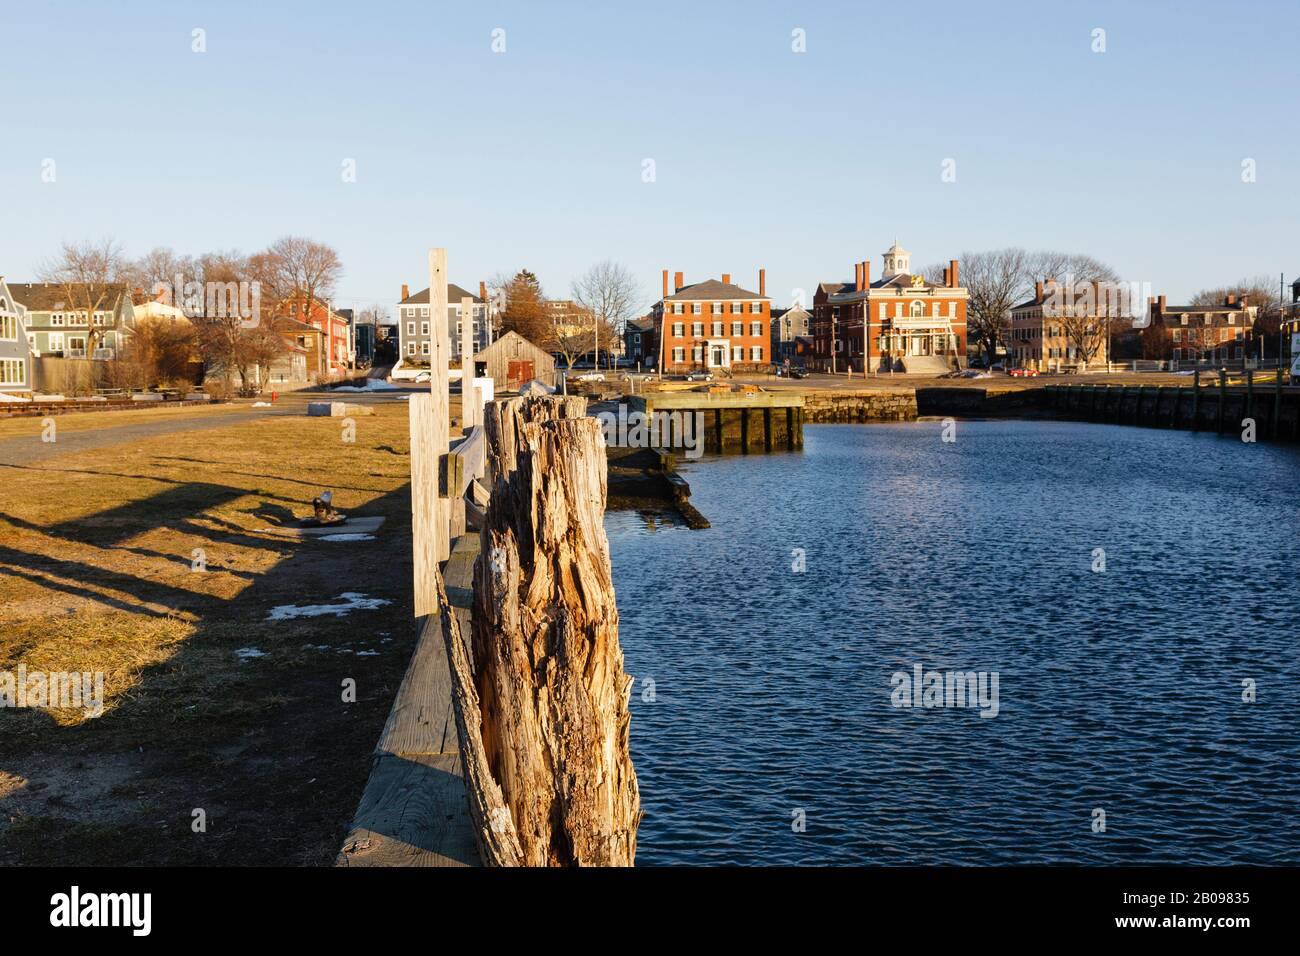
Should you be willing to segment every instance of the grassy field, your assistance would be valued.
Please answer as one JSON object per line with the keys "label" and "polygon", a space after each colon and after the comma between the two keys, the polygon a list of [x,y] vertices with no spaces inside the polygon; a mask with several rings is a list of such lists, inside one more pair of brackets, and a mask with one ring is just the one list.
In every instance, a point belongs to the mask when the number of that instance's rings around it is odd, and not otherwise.
{"label": "grassy field", "polygon": [[[105,713],[93,720],[80,710],[0,709],[0,864],[323,864],[331,861],[364,785],[369,757],[407,663],[413,640],[410,599],[409,463],[406,406],[393,403],[356,419],[355,443],[343,442],[339,420],[293,416],[174,434],[45,459],[29,466],[0,465],[0,671],[100,671],[104,673]],[[292,538],[274,530],[310,513],[312,498],[327,488],[342,511],[387,517],[375,540],[344,543]],[[274,606],[332,604],[348,591],[392,603],[346,614],[270,620]],[[162,410],[85,416],[102,428],[172,411]],[[347,680],[356,681],[356,702],[343,701]],[[206,818],[206,832],[196,832],[196,810]]]}

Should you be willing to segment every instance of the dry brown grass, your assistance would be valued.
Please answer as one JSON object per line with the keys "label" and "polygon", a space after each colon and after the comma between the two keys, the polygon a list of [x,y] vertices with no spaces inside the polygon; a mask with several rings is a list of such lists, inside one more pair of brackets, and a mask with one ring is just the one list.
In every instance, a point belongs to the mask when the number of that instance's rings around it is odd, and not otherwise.
{"label": "dry brown grass", "polygon": [[[0,710],[0,863],[328,862],[365,782],[368,758],[403,672],[413,636],[410,625],[409,461],[406,405],[393,403],[357,420],[355,444],[341,442],[339,420],[293,416],[144,439],[0,469],[0,670],[104,672],[106,714],[94,720],[79,711]],[[376,541],[344,544],[290,538],[274,530],[310,513],[311,498],[328,487],[341,510],[387,517]],[[266,612],[280,604],[329,603],[346,590],[391,600],[387,607],[343,616],[269,622]],[[203,806],[219,824],[200,836],[189,831],[189,813]],[[346,705],[339,694],[343,678],[357,681],[358,701]],[[234,651],[255,646],[268,656],[241,662]],[[206,557],[206,570],[193,570],[196,552]],[[117,416],[88,416],[118,424]]]}

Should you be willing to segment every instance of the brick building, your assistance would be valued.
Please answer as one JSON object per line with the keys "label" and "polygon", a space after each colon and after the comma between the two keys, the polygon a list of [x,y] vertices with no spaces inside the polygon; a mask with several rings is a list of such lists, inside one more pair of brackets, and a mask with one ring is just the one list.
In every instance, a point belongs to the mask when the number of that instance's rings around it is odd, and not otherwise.
{"label": "brick building", "polygon": [[770,321],[770,301],[765,293],[765,270],[759,269],[759,292],[750,291],[732,283],[730,274],[689,285],[683,283],[683,273],[678,271],[670,294],[668,270],[663,270],[663,296],[651,311],[659,353],[655,364],[668,374],[700,370],[741,371],[767,370],[771,366]]}
{"label": "brick building", "polygon": [[306,365],[308,374],[312,379],[346,375],[354,360],[351,343],[350,327],[347,316],[335,311],[325,302],[313,297],[309,308],[304,292],[290,296],[278,304],[274,315],[276,319],[286,318],[315,327],[320,334],[313,352],[307,356]]}
{"label": "brick building", "polygon": [[910,254],[896,242],[883,254],[883,277],[872,282],[870,259],[855,264],[854,281],[820,283],[814,295],[812,329],[814,364],[831,371],[881,371],[940,372],[965,364],[968,291],[959,285],[957,260],[950,260],[940,285],[910,271]]}
{"label": "brick building", "polygon": [[1109,362],[1109,334],[1132,326],[1132,318],[1106,315],[1112,304],[1100,284],[1075,283],[1068,297],[1063,294],[1063,287],[1054,280],[1036,281],[1034,297],[1011,308],[1007,350],[1013,363],[1044,372],[1054,372],[1087,364],[1104,365]]}
{"label": "brick building", "polygon": [[1252,348],[1253,328],[1259,307],[1248,304],[1247,297],[1228,294],[1221,305],[1203,306],[1168,306],[1164,294],[1150,301],[1150,325],[1143,332],[1144,357],[1170,361],[1173,368],[1238,362],[1257,353]]}

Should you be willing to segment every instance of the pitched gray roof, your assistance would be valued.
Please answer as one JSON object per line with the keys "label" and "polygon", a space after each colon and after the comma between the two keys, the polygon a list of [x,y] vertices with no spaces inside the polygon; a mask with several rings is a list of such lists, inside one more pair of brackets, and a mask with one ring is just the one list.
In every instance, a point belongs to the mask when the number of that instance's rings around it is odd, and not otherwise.
{"label": "pitched gray roof", "polygon": [[[447,286],[448,305],[458,305],[463,297],[471,297],[476,304],[481,304],[483,300],[477,296],[457,285],[449,282]],[[429,304],[429,289],[427,288],[402,300],[398,305],[417,304]]]}
{"label": "pitched gray roof", "polygon": [[[76,309],[79,303],[85,301],[79,291],[77,301],[69,304],[65,286],[60,283],[11,283],[7,284],[14,299],[23,304],[30,311],[42,312],[65,309]],[[111,283],[101,287],[108,291],[109,295],[100,307],[101,310],[111,311],[116,309],[123,295],[127,293],[127,286],[123,283]]]}
{"label": "pitched gray roof", "polygon": [[769,298],[730,283],[725,284],[718,280],[709,279],[701,282],[686,286],[675,293],[666,297],[664,301],[715,300],[740,299],[766,299]]}

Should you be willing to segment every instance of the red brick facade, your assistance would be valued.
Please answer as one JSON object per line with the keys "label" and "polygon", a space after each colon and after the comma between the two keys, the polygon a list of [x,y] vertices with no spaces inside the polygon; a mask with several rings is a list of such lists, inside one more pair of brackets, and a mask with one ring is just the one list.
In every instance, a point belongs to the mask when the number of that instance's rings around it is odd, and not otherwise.
{"label": "red brick facade", "polygon": [[820,283],[814,295],[812,329],[814,364],[826,370],[867,372],[915,370],[937,371],[941,367],[965,366],[968,291],[959,285],[958,260],[950,260],[941,284],[909,271],[909,254],[896,243],[884,253],[884,277],[872,283],[870,259],[856,263],[853,282]]}
{"label": "red brick facade", "polygon": [[707,280],[690,285],[683,284],[683,273],[677,271],[671,293],[666,269],[663,273],[663,297],[651,311],[659,354],[657,364],[666,374],[709,370],[746,372],[770,369],[772,361],[770,337],[770,301],[765,294],[765,270],[759,269],[759,292],[752,292],[732,283],[730,274],[723,274],[720,280]]}

